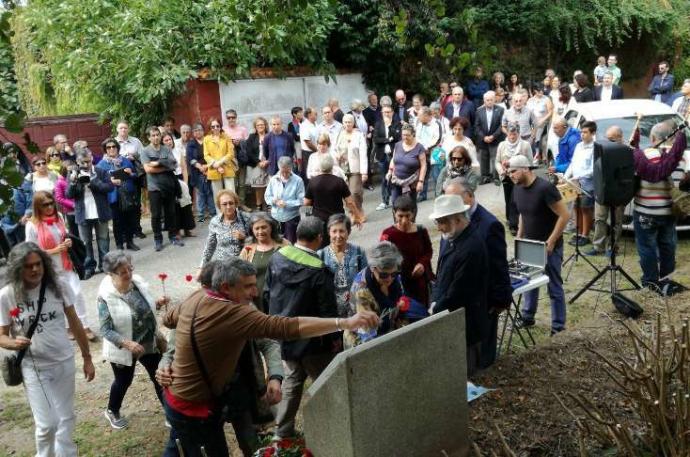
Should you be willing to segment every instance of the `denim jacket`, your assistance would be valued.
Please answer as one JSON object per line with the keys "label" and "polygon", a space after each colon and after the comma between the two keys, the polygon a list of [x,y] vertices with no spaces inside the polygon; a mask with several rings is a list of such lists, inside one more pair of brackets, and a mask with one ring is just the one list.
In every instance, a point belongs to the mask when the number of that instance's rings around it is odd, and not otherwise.
{"label": "denim jacket", "polygon": [[[294,173],[291,173],[290,177],[284,185],[279,172],[270,178],[264,197],[267,204],[271,206],[271,214],[274,219],[280,222],[287,222],[299,216],[299,210],[303,203],[305,192],[305,187],[302,178]],[[280,199],[285,200],[286,207],[278,207],[274,202]]]}

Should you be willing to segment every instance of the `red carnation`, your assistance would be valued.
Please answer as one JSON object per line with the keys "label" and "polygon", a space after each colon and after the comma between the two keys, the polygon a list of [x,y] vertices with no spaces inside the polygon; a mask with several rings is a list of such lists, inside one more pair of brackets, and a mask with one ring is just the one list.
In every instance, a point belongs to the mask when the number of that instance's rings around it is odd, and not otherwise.
{"label": "red carnation", "polygon": [[303,452],[302,457],[314,457],[314,455],[310,450],[306,449],[304,449]]}
{"label": "red carnation", "polygon": [[285,438],[278,441],[278,442],[276,446],[280,449],[287,449],[293,447],[294,443],[293,439]]}
{"label": "red carnation", "polygon": [[248,253],[251,249],[251,246],[247,246],[244,248]]}
{"label": "red carnation", "polygon": [[159,273],[158,276],[161,281],[165,281],[167,279],[168,275],[165,273]]}
{"label": "red carnation", "polygon": [[17,306],[9,311],[10,316],[13,318],[17,318],[19,315],[21,311]]}
{"label": "red carnation", "polygon": [[409,297],[403,296],[398,300],[397,306],[398,308],[401,313],[405,313],[409,311],[410,305],[410,301]]}
{"label": "red carnation", "polygon": [[380,241],[387,241],[389,238],[388,234],[382,234],[380,238]]}
{"label": "red carnation", "polygon": [[262,457],[269,457],[274,456],[276,452],[275,448],[271,447],[264,449],[263,454],[262,452]]}
{"label": "red carnation", "polygon": [[187,282],[191,282],[193,280],[193,276],[191,274],[187,274],[185,277],[185,279]]}

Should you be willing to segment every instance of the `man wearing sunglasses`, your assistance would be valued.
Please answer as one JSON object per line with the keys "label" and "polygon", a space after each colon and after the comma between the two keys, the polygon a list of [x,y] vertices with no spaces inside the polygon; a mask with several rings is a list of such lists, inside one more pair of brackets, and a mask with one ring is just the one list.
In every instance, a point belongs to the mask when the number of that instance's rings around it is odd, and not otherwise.
{"label": "man wearing sunglasses", "polygon": [[487,293],[489,272],[488,265],[488,258],[484,240],[480,236],[476,226],[470,224],[468,213],[471,209],[459,195],[443,195],[434,200],[434,209],[430,217],[436,224],[444,239],[447,243],[438,260],[436,283],[432,295],[432,309],[435,314],[444,310],[454,311],[460,308],[465,308],[465,324],[467,356],[467,376],[473,375],[479,367],[482,341],[486,339],[489,325],[487,305]]}
{"label": "man wearing sunglasses", "polygon": [[[248,138],[249,134],[248,130],[245,126],[238,123],[238,113],[233,109],[228,109],[225,114],[227,123],[223,129],[228,136],[232,141],[236,156],[240,150],[240,143]],[[241,202],[244,203],[246,200],[246,188],[245,184],[246,178],[246,163],[240,163],[235,182],[236,189]]]}

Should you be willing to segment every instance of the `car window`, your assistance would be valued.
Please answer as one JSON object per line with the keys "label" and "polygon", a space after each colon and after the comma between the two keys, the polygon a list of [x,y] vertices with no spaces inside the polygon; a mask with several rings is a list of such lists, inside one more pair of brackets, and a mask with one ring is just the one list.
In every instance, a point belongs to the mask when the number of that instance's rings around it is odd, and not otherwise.
{"label": "car window", "polygon": [[[644,149],[652,146],[649,135],[653,126],[660,122],[669,121],[673,122],[674,126],[678,126],[683,120],[677,114],[664,114],[662,115],[644,116],[640,123],[640,149]],[[635,116],[621,118],[603,119],[596,121],[598,129],[597,135],[604,139],[607,128],[615,125],[620,127],[623,132],[623,137],[626,142],[630,139],[636,120]],[[687,129],[685,134],[688,135]],[[688,139],[690,142],[690,135]]]}

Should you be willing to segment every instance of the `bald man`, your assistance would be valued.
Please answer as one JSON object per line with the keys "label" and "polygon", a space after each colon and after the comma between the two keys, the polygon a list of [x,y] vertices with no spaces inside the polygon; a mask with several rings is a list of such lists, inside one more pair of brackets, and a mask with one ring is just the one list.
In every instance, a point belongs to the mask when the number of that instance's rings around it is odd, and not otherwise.
{"label": "bald man", "polygon": [[395,93],[395,99],[396,103],[394,107],[394,120],[401,123],[409,123],[409,119],[410,115],[408,110],[411,106],[411,103],[407,101],[406,94],[402,89],[398,89]]}

